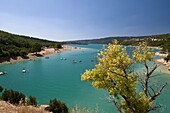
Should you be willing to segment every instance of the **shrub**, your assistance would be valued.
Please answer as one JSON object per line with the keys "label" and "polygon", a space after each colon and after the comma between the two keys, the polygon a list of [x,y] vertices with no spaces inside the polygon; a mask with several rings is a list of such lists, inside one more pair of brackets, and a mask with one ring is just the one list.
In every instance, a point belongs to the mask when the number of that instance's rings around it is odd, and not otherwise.
{"label": "shrub", "polygon": [[66,105],[62,102],[58,100],[56,98],[52,100],[50,100],[49,107],[48,107],[44,109],[54,113],[68,113],[68,109]]}
{"label": "shrub", "polygon": [[23,49],[22,51],[21,49],[19,53],[21,57],[25,57],[28,53],[27,51]]}
{"label": "shrub", "polygon": [[167,57],[164,58],[164,59],[167,63],[170,59],[170,54],[168,54]]}
{"label": "shrub", "polygon": [[3,90],[3,87],[1,85],[0,87],[0,92],[4,91]]}
{"label": "shrub", "polygon": [[63,47],[62,46],[59,42],[56,47],[57,48],[59,49]]}
{"label": "shrub", "polygon": [[18,105],[20,103],[25,103],[25,95],[22,93],[16,91],[10,90],[5,90],[2,94],[2,100],[7,101],[8,101],[12,104]]}
{"label": "shrub", "polygon": [[36,97],[30,96],[28,101],[27,102],[28,105],[31,105],[36,107],[37,106],[37,102]]}

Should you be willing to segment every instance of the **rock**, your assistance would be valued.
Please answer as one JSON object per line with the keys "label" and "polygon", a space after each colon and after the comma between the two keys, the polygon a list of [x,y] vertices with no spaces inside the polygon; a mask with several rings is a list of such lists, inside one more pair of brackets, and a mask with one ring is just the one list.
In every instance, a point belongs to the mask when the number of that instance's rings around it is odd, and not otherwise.
{"label": "rock", "polygon": [[169,72],[170,71],[170,67],[168,67]]}

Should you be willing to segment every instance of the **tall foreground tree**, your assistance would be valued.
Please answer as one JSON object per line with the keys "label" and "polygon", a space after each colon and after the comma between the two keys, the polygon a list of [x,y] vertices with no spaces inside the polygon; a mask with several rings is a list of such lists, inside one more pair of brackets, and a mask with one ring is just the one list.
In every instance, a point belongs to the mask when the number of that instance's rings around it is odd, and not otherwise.
{"label": "tall foreground tree", "polygon": [[[132,52],[133,56],[131,58],[127,53],[126,48],[118,44],[118,41],[115,40],[113,44],[109,44],[107,48],[103,51],[98,52],[98,58],[99,62],[95,67],[94,69],[90,70],[86,70],[86,71],[81,77],[82,80],[85,80],[90,82],[95,88],[100,89],[104,89],[108,91],[110,95],[109,98],[116,106],[120,113],[146,113],[161,107],[160,105],[155,105],[154,101],[161,93],[167,84],[167,83],[163,84],[159,89],[160,90],[156,90],[149,84],[151,83],[150,78],[154,77],[153,73],[158,66],[155,64],[150,67],[149,66],[148,62],[153,61],[153,57],[154,53],[147,47],[146,43],[142,43]],[[140,63],[141,64],[145,67],[145,71],[143,75],[135,71],[133,67],[136,63]],[[138,89],[137,88],[138,85],[142,86],[142,91]]]}

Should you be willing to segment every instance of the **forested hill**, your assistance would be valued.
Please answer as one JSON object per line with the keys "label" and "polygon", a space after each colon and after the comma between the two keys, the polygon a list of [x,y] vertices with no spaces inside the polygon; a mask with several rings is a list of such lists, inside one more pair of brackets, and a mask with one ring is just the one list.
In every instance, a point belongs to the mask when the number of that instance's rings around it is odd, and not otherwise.
{"label": "forested hill", "polygon": [[170,38],[170,34],[161,34],[159,35],[143,36],[132,36],[116,37],[109,37],[97,39],[81,40],[71,41],[67,41],[66,43],[81,44],[106,44],[110,43],[115,39],[120,41],[118,42],[120,42],[126,45],[131,45],[138,44],[136,43],[144,40],[150,41],[149,42],[152,46],[156,46],[154,44],[156,43],[151,43],[157,41],[161,39],[164,40],[162,39]]}
{"label": "forested hill", "polygon": [[146,41],[148,45],[148,46],[152,46],[161,47],[163,51],[169,51],[170,53],[170,34],[162,34],[158,35],[144,36],[125,37],[109,37],[97,39],[85,40],[69,41],[65,43],[78,44],[106,44],[110,43],[115,39],[119,41],[122,45],[132,45],[137,46],[139,43],[140,42]]}
{"label": "forested hill", "polygon": [[41,47],[61,47],[61,43],[58,42],[45,40],[31,37],[27,36],[24,36],[13,34],[3,31],[0,30],[0,57],[9,56],[9,57],[22,56],[24,57],[25,56],[29,53],[32,52],[37,52],[41,50]]}
{"label": "forested hill", "polygon": [[136,46],[141,42],[146,41],[148,46],[159,47],[161,47],[163,51],[170,52],[170,34],[161,34],[159,35],[146,36],[142,38],[140,38],[136,37],[128,40],[124,40],[120,43],[123,45],[132,45]]}
{"label": "forested hill", "polygon": [[[137,38],[135,37],[128,37],[124,36],[126,37],[109,37],[96,39],[82,40],[71,41],[67,41],[66,43],[79,44],[106,44],[110,43],[115,39],[120,41],[134,39],[132,38]],[[137,37],[141,39],[142,38],[144,38],[144,36],[140,36],[142,37]]]}

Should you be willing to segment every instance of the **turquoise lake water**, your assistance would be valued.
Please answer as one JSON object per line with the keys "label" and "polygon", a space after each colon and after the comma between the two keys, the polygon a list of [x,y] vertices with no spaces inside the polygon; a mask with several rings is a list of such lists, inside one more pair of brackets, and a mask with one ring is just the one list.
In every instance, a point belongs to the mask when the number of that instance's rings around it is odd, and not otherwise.
{"label": "turquoise lake water", "polygon": [[[6,64],[0,65],[0,71],[5,71],[8,73],[5,75],[0,77],[0,85],[8,89],[13,89],[21,92],[29,96],[31,95],[37,98],[39,104],[48,104],[50,99],[56,98],[66,103],[67,106],[71,107],[75,107],[76,105],[93,109],[95,109],[97,105],[101,109],[101,113],[106,112],[111,113],[116,111],[114,104],[107,101],[106,98],[108,93],[103,90],[97,90],[91,86],[88,82],[81,81],[81,74],[85,72],[86,69],[93,69],[96,63],[96,59],[97,53],[103,46],[99,44],[91,44],[87,45],[72,45],[75,46],[86,48],[85,49],[69,51],[57,54],[50,55],[48,60],[43,57],[39,58],[34,61],[27,61],[19,62],[11,64]],[[166,88],[162,93],[158,100],[159,103],[163,105],[163,113],[169,113],[170,111],[169,106],[170,108],[170,85],[169,87],[170,79],[170,75],[168,71],[161,65],[154,74],[162,74],[153,80],[157,83],[154,85],[159,85],[165,81],[168,82],[168,86]],[[136,65],[134,70],[140,70],[142,69],[140,65]],[[23,68],[27,69],[27,73],[22,73]],[[72,60],[77,60],[77,63],[73,63]],[[65,58],[68,60],[61,60],[61,58]],[[83,62],[78,62],[81,60]],[[93,62],[90,60],[94,60]]]}

